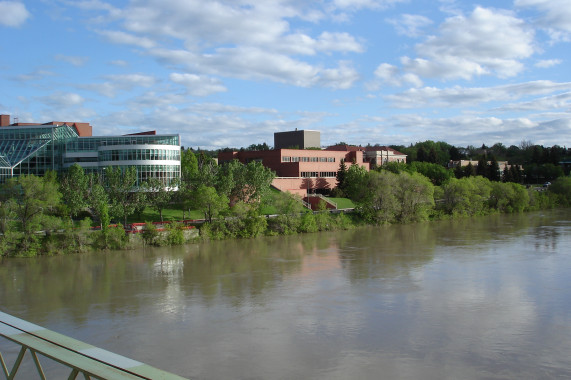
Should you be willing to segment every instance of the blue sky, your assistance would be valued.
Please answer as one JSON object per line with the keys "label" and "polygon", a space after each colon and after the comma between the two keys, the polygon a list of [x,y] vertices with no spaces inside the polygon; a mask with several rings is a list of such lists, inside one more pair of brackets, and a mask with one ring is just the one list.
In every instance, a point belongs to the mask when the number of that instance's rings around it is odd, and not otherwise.
{"label": "blue sky", "polygon": [[91,122],[96,135],[131,133],[146,130],[181,134],[182,146],[209,149],[246,146],[265,142],[273,146],[273,132],[300,129],[320,130],[323,146],[342,141],[352,144],[410,144],[426,140],[443,141],[459,146],[501,143],[517,145],[524,141],[536,144],[570,146],[571,139],[571,0],[458,1],[450,0],[282,0],[150,0],[110,1],[36,0],[32,1],[0,0],[0,113],[14,116],[21,122],[74,121]]}

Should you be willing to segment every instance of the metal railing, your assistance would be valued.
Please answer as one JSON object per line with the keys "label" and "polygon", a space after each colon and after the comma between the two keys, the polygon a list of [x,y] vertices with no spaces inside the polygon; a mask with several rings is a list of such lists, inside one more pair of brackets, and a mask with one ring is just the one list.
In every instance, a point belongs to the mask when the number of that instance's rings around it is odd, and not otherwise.
{"label": "metal railing", "polygon": [[33,324],[0,311],[0,336],[21,347],[10,371],[0,351],[0,364],[6,379],[11,380],[15,378],[24,360],[25,355],[28,350],[41,380],[46,380],[46,375],[39,359],[39,355],[64,365],[70,369],[68,380],[76,379],[80,374],[85,379],[149,379],[184,380],[184,378],[155,368],[140,362],[118,355]]}

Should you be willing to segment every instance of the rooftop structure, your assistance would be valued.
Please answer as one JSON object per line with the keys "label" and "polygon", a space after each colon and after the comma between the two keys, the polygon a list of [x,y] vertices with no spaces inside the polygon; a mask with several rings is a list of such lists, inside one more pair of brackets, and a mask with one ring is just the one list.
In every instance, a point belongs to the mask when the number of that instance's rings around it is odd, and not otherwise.
{"label": "rooftop structure", "polygon": [[274,133],[274,149],[294,148],[295,149],[320,148],[320,132],[312,130],[296,130],[295,131],[279,132]]}

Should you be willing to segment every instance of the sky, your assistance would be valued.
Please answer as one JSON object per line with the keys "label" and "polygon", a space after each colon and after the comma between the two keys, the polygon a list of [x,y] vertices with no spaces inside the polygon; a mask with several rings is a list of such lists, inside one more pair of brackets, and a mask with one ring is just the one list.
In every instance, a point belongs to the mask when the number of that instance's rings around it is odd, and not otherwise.
{"label": "sky", "polygon": [[156,129],[158,134],[180,134],[183,147],[214,149],[265,143],[273,147],[273,133],[297,130],[320,130],[322,146],[343,142],[356,145],[407,145],[427,140],[442,141],[460,147],[490,145],[500,142],[507,146],[528,143],[569,147],[571,140],[571,0],[456,1],[452,0],[129,0],[0,0],[0,113],[22,122],[74,121],[91,123],[94,135],[118,135]]}

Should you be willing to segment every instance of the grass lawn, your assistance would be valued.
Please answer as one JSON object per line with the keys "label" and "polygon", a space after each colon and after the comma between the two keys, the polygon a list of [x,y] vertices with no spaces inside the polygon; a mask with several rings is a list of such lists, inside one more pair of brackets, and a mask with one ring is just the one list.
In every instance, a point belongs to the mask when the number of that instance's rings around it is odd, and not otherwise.
{"label": "grass lawn", "polygon": [[[131,215],[128,219],[128,223],[156,222],[160,221],[160,217],[158,212],[151,208],[147,207],[144,211],[140,217],[137,215]],[[183,213],[181,209],[163,209],[163,221],[179,221],[183,219]],[[196,210],[191,210],[190,214],[189,216],[188,209],[184,214],[184,219],[199,219],[204,218],[203,212]]]}
{"label": "grass lawn", "polygon": [[328,197],[328,199],[329,199],[337,204],[337,209],[354,208],[355,206],[354,204],[350,199],[346,198],[338,198]]}

